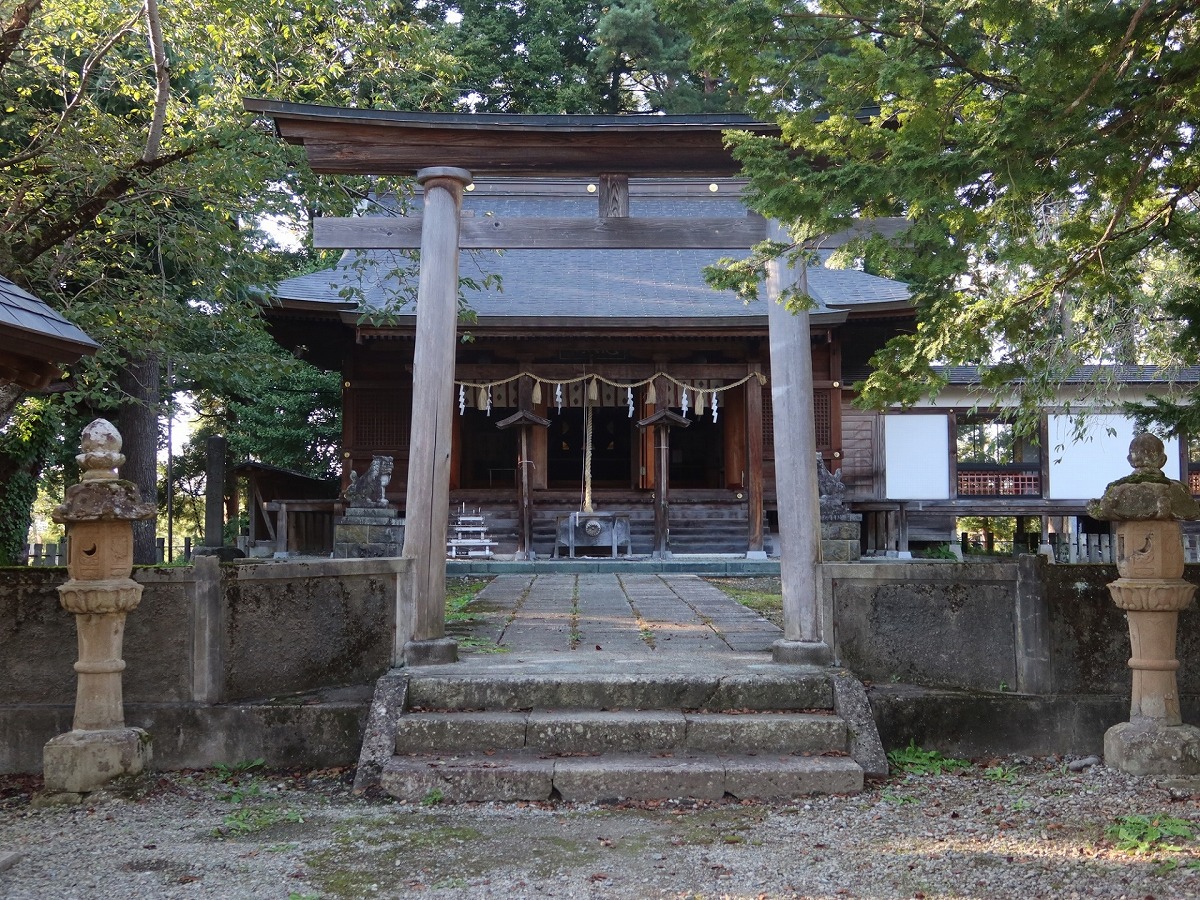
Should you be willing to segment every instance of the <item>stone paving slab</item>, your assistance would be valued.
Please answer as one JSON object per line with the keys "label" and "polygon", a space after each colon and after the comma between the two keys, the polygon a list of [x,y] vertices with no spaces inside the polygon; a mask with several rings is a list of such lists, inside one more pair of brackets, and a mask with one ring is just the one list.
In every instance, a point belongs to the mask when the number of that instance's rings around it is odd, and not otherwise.
{"label": "stone paving slab", "polygon": [[617,799],[644,800],[665,798],[720,799],[725,795],[726,767],[716,756],[652,757],[620,755],[609,755],[602,757],[556,759],[553,776],[554,786],[565,801],[598,802]]}
{"label": "stone paving slab", "polygon": [[683,746],[687,732],[687,722],[682,712],[669,710],[627,710],[605,712],[594,710],[534,710],[529,714],[526,740],[528,748],[541,752],[558,754],[567,753],[596,753],[661,751]]}
{"label": "stone paving slab", "polygon": [[526,743],[528,712],[485,711],[425,712],[410,713],[400,717],[397,726],[395,753],[402,755],[408,754],[523,749]]}
{"label": "stone paving slab", "polygon": [[553,788],[554,759],[515,753],[461,757],[449,760],[431,760],[427,758],[394,757],[385,764],[380,780],[381,789],[401,800],[418,801],[436,796],[448,803],[497,801],[502,802],[548,800]]}
{"label": "stone paving slab", "polygon": [[727,760],[725,788],[728,793],[740,799],[783,799],[815,793],[838,794],[861,792],[864,781],[862,769],[850,757],[803,757],[787,756],[778,758],[754,757],[741,757]]}
{"label": "stone paving slab", "polygon": [[838,716],[792,713],[745,715],[723,713],[686,713],[687,736],[684,744],[689,750],[719,753],[735,746],[749,748],[760,754],[783,753],[819,753],[835,748],[845,749],[847,745],[847,733],[845,724]]}

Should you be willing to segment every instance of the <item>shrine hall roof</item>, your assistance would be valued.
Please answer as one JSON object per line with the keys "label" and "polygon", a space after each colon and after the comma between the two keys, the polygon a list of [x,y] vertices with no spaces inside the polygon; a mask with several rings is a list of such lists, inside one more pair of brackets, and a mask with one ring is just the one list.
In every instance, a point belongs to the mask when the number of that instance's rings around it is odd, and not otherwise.
{"label": "shrine hall roof", "polygon": [[61,366],[96,352],[99,345],[80,329],[60,315],[40,299],[0,275],[0,338],[4,339],[0,352],[0,381],[14,380],[26,387],[42,388],[61,372]]}
{"label": "shrine hall roof", "polygon": [[[499,276],[499,285],[464,292],[481,325],[520,322],[679,320],[729,321],[749,325],[767,317],[764,302],[743,303],[730,291],[716,291],[704,283],[702,269],[724,257],[743,258],[745,249],[724,250],[618,250],[606,249],[463,251],[460,260],[460,276],[481,283],[487,275]],[[335,268],[285,280],[271,294],[284,307],[339,310],[355,315],[396,306],[392,298],[415,292],[415,281],[406,273],[411,261],[399,251],[346,251]],[[905,284],[856,270],[827,267],[830,251],[820,251],[821,264],[808,267],[808,290],[815,302],[814,323],[843,321],[851,311],[886,311],[910,308],[909,290]],[[571,187],[558,183],[562,189],[525,197],[515,193],[489,193],[486,185],[464,196],[464,216],[595,216],[596,201],[581,182]],[[630,215],[667,217],[710,216],[743,216],[747,213],[735,188],[712,196],[705,181],[704,194],[662,191],[641,197],[631,184]],[[411,304],[398,309],[399,318],[415,315]]]}

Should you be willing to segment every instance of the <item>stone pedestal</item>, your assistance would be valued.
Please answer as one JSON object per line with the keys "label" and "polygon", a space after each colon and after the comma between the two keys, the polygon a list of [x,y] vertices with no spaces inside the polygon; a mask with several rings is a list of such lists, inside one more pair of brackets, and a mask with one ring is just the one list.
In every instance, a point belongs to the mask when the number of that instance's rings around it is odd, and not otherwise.
{"label": "stone pedestal", "polygon": [[366,558],[397,557],[401,555],[404,535],[404,520],[397,515],[395,509],[383,508],[351,508],[346,515],[334,519],[334,558]]}
{"label": "stone pedestal", "polygon": [[76,458],[84,468],[81,483],[67,488],[65,502],[54,511],[53,519],[66,525],[69,539],[68,581],[58,589],[63,607],[76,616],[79,656],[74,666],[78,681],[73,731],[53,738],[44,748],[44,778],[46,795],[78,796],[99,789],[118,777],[141,773],[151,760],[151,737],[141,729],[124,727],[122,675],[126,663],[121,659],[126,615],[138,607],[143,588],[131,579],[133,548],[131,521],[154,517],[154,505],[140,502],[135,485],[117,478],[115,469],[124,462],[119,432],[108,422],[100,418],[83,429],[82,453]]}
{"label": "stone pedestal", "polygon": [[1183,484],[1167,479],[1160,470],[1165,461],[1160,440],[1150,435],[1138,435],[1131,445],[1129,459],[1135,474],[1110,484],[1103,497],[1090,511],[1098,518],[1116,521],[1118,579],[1107,586],[1114,601],[1127,614],[1132,654],[1128,664],[1133,671],[1130,721],[1113,726],[1105,734],[1104,751],[1107,764],[1133,774],[1200,775],[1200,729],[1182,723],[1177,684],[1176,634],[1179,612],[1190,605],[1196,588],[1183,580],[1184,562],[1179,518],[1200,518],[1200,513]]}
{"label": "stone pedestal", "polygon": [[848,513],[836,520],[821,521],[821,545],[823,562],[845,562],[856,561],[861,558],[861,515]]}

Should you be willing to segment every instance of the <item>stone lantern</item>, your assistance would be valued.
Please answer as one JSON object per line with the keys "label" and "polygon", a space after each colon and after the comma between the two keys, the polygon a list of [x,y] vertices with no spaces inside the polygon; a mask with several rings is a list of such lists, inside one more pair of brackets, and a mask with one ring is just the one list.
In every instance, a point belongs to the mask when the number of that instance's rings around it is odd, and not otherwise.
{"label": "stone lantern", "polygon": [[1179,520],[1200,519],[1200,510],[1183,483],[1168,479],[1161,470],[1167,461],[1162,442],[1151,434],[1139,434],[1131,443],[1128,458],[1134,473],[1109,484],[1102,499],[1093,503],[1088,511],[1096,518],[1115,522],[1118,579],[1108,585],[1113,601],[1127,613],[1132,655],[1128,664],[1133,671],[1131,720],[1111,727],[1104,736],[1105,763],[1133,774],[1200,775],[1200,729],[1182,723],[1177,683],[1176,635],[1179,612],[1191,604],[1196,587],[1183,580],[1184,560]]}
{"label": "stone lantern", "polygon": [[74,664],[78,680],[73,730],[46,743],[43,755],[46,794],[83,794],[97,789],[116,778],[141,772],[152,756],[149,735],[142,729],[125,727],[122,690],[122,649],[125,618],[140,603],[142,587],[131,579],[133,552],[132,521],[154,517],[155,505],[141,501],[135,484],[119,479],[115,470],[125,461],[120,433],[106,420],[97,418],[82,431],[81,454],[76,457],[83,470],[80,483],[67,488],[65,502],[54,510],[53,520],[65,524],[68,538],[68,581],[58,588],[63,607],[76,616],[80,659]]}

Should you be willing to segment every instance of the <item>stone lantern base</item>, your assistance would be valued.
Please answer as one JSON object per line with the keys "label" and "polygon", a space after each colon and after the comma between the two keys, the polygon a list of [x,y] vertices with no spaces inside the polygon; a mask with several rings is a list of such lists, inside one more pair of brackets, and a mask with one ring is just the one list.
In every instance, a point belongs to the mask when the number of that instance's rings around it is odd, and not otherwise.
{"label": "stone lantern base", "polygon": [[1106,765],[1134,775],[1172,775],[1187,776],[1200,775],[1200,728],[1188,724],[1165,725],[1157,721],[1143,722],[1123,722],[1108,729],[1104,738],[1104,756]]}
{"label": "stone lantern base", "polygon": [[52,738],[43,748],[45,794],[85,794],[102,788],[117,778],[139,774],[148,767],[152,756],[150,735],[142,728],[127,727],[118,729],[73,731]]}

